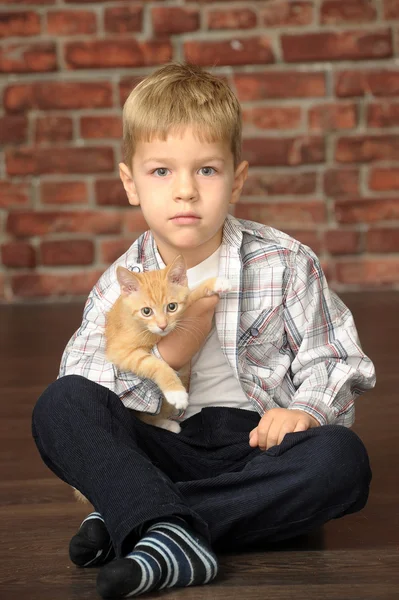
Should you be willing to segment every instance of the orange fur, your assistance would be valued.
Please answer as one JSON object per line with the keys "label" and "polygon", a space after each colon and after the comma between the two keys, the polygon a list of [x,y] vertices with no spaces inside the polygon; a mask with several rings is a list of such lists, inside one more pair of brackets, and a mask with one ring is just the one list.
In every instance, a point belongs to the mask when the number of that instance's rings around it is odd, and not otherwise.
{"label": "orange fur", "polygon": [[[180,432],[180,424],[168,418],[176,414],[176,409],[187,408],[188,402],[189,372],[190,362],[178,374],[164,361],[160,360],[151,353],[151,348],[178,325],[185,310],[198,299],[229,290],[228,281],[217,278],[209,278],[192,291],[188,288],[185,262],[182,256],[178,256],[164,269],[135,274],[122,266],[117,266],[117,278],[121,288],[121,294],[106,316],[105,334],[107,359],[120,369],[133,372],[137,376],[155,381],[163,395],[160,412],[156,415],[135,411],[137,417],[147,423],[176,432]],[[75,490],[75,495],[78,500],[85,501],[81,493]],[[153,312],[149,316],[144,316],[142,310],[148,308]],[[169,310],[172,305],[177,305],[175,310]]]}

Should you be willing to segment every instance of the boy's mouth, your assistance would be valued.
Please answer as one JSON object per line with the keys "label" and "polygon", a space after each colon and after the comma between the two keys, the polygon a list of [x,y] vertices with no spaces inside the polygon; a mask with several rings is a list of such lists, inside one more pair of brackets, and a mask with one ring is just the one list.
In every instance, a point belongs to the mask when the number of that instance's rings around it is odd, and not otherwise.
{"label": "boy's mouth", "polygon": [[185,212],[187,213],[180,212],[182,213],[177,213],[171,220],[176,223],[181,224],[191,224],[199,221],[200,217],[194,213],[192,212]]}

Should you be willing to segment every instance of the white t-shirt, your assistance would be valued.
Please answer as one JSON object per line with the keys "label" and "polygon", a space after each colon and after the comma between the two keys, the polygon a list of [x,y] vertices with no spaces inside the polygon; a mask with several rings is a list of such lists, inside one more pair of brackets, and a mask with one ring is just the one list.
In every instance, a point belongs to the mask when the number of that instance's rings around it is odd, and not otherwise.
{"label": "white t-shirt", "polygon": [[[253,406],[242,389],[239,382],[235,377],[232,369],[222,351],[214,320],[213,327],[201,349],[193,356],[191,364],[191,376],[189,392],[189,404],[181,421],[199,412],[203,407],[214,406],[233,407],[248,410],[254,410]],[[187,270],[188,284],[191,290],[202,282],[211,277],[217,277],[219,273],[219,260],[221,248],[219,247],[211,256],[196,266]]]}

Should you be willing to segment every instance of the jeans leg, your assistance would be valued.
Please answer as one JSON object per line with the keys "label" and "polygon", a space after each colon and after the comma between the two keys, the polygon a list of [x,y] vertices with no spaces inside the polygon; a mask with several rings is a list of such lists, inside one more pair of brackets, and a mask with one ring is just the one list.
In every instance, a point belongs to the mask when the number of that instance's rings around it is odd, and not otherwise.
{"label": "jeans leg", "polygon": [[190,506],[207,521],[210,529],[212,544],[215,550],[243,549],[252,545],[284,540],[307,533],[330,520],[362,509],[367,502],[372,475],[366,450],[360,438],[349,429],[341,426],[329,425],[286,435],[282,443],[254,457],[239,472],[225,473],[213,478],[177,483],[178,487]]}
{"label": "jeans leg", "polygon": [[[56,380],[41,395],[34,408],[32,418],[32,433],[41,457],[47,466],[60,478],[83,493],[102,515],[112,540],[117,556],[123,556],[123,543],[140,524],[156,518],[177,515],[186,518],[191,525],[209,541],[208,524],[188,506],[183,496],[165,473],[153,464],[149,457],[137,444],[135,429],[142,425],[132,412],[125,408],[119,397],[108,389],[81,376],[69,375]],[[152,428],[148,427],[149,436]]]}

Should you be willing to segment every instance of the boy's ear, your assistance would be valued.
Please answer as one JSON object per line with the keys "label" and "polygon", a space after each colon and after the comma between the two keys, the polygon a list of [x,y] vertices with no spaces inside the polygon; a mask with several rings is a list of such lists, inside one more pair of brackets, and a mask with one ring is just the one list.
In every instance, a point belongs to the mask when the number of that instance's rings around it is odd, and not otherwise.
{"label": "boy's ear", "polygon": [[235,171],[235,175],[230,204],[236,204],[239,200],[243,186],[248,176],[248,171],[249,165],[248,161],[242,161]]}
{"label": "boy's ear", "polygon": [[119,172],[125,191],[126,191],[129,203],[134,206],[139,206],[140,204],[135,184],[133,178],[129,169],[124,163],[119,163]]}

